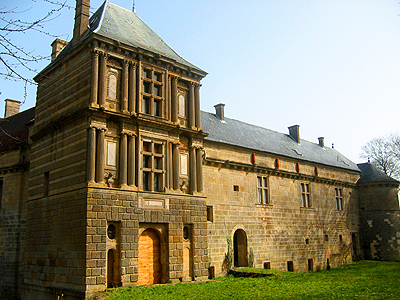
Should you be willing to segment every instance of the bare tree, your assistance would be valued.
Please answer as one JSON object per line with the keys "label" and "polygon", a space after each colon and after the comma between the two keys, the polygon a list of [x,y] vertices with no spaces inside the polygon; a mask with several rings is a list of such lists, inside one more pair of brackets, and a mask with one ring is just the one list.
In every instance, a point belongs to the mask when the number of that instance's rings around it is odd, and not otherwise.
{"label": "bare tree", "polygon": [[389,176],[396,179],[400,179],[400,136],[396,134],[392,134],[385,137],[380,137],[372,140],[362,147],[362,152],[359,158],[367,159],[373,164]]}
{"label": "bare tree", "polygon": [[45,2],[51,6],[50,10],[45,11],[42,16],[37,17],[36,20],[28,21],[25,17],[29,12],[30,9],[24,10],[18,8],[18,2],[10,1],[8,5],[0,6],[0,78],[7,80],[20,81],[24,82],[25,92],[26,99],[26,89],[28,84],[35,84],[31,78],[37,73],[37,63],[43,60],[48,60],[50,57],[35,53],[34,49],[29,49],[23,45],[19,45],[14,42],[16,35],[23,35],[30,31],[35,31],[45,35],[57,37],[45,30],[45,24],[53,20],[58,17],[64,8],[72,8],[64,2],[60,2],[56,0],[31,0],[33,5],[39,5],[39,2]]}

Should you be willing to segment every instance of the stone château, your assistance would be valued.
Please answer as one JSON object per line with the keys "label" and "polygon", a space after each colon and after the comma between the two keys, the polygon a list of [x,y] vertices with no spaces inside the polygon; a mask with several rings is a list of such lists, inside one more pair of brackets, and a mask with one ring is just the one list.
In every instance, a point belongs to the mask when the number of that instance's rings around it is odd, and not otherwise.
{"label": "stone ch\u00e2teau", "polygon": [[314,271],[351,262],[355,257],[399,261],[400,222],[397,188],[399,182],[381,173],[369,163],[357,165],[332,148],[325,146],[323,137],[316,144],[300,138],[299,125],[290,126],[288,133],[281,133],[225,117],[223,103],[217,104],[215,113],[200,111],[200,83],[207,73],[184,59],[172,49],[133,12],[106,1],[89,19],[89,0],[77,0],[74,34],[70,43],[57,39],[53,43],[52,62],[34,78],[38,85],[36,107],[19,112],[19,101],[6,100],[6,113],[0,124],[0,299],[83,299],[111,287],[200,280],[225,275],[231,259],[233,266],[250,266],[300,272]]}

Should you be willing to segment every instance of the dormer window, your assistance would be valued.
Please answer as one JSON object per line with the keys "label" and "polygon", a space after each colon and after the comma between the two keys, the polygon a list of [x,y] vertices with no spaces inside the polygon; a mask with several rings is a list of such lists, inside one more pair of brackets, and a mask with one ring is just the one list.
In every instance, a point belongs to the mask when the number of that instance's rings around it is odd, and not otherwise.
{"label": "dormer window", "polygon": [[163,115],[163,102],[164,98],[163,85],[164,78],[163,73],[152,68],[144,68],[142,74],[142,79],[143,83],[142,88],[142,113],[160,117],[164,116]]}

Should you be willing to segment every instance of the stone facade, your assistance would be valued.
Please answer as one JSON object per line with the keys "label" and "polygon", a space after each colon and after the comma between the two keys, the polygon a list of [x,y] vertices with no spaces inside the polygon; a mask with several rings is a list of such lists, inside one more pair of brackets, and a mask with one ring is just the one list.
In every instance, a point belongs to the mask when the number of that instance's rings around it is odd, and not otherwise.
{"label": "stone facade", "polygon": [[[366,179],[359,185],[360,169],[335,151],[324,147],[322,137],[318,145],[300,140],[299,125],[289,127],[289,135],[272,133],[267,143],[275,145],[273,150],[259,146],[265,132],[256,127],[245,133],[240,122],[224,118],[224,104],[216,105],[216,114],[203,115],[200,111],[200,82],[206,73],[180,57],[133,13],[107,2],[88,21],[89,0],[78,0],[74,37],[70,43],[56,40],[52,62],[35,79],[38,83],[36,108],[20,113],[13,113],[0,124],[5,134],[0,134],[0,183],[1,191],[0,224],[0,299],[83,299],[107,288],[159,283],[195,281],[225,275],[231,259],[233,266],[250,266],[302,272],[313,271],[350,262],[356,257],[398,260],[399,210],[396,191],[397,182],[375,184]],[[253,145],[216,138],[214,123],[207,121],[207,129],[201,124],[210,116],[223,126],[222,135],[244,141],[249,136],[257,136]],[[109,24],[123,30],[113,31]],[[300,144],[306,151],[300,154]],[[306,156],[318,151],[318,156]],[[109,22],[99,22],[103,17]]]}
{"label": "stone facade", "polygon": [[[230,238],[235,245],[234,233],[241,229],[247,237],[246,248],[254,254],[254,267],[262,268],[266,265],[273,269],[288,270],[288,261],[293,262],[294,271],[320,270],[327,267],[328,258],[332,267],[353,261],[352,233],[358,233],[357,195],[355,187],[359,175],[324,166],[318,166],[319,174],[315,174],[316,163],[301,163],[301,172],[296,171],[296,161],[262,153],[256,153],[257,164],[251,163],[252,151],[241,148],[205,142],[206,157],[204,170],[205,192],[207,196],[207,204],[213,211],[213,220],[208,222],[208,233],[210,265],[214,266],[216,276],[224,275],[224,262],[227,251],[227,239]],[[268,181],[267,187],[268,201],[260,203],[257,192],[259,177]],[[303,207],[301,193],[301,183],[309,184],[311,192],[311,207]],[[337,209],[335,196],[335,187],[342,190],[343,209]],[[279,169],[274,165],[277,157],[279,161]],[[234,259],[234,263],[240,263]]]}

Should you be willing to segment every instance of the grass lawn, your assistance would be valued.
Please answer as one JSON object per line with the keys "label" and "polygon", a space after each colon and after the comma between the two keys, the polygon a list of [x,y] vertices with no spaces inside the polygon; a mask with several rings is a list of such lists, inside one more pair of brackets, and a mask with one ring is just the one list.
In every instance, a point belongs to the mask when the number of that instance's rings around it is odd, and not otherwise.
{"label": "grass lawn", "polygon": [[[237,278],[229,277],[217,279],[203,283],[171,284],[152,286],[131,287],[114,289],[108,292],[109,297],[103,299],[112,300],[141,299],[164,300],[171,299],[175,300],[182,299],[269,299],[394,299],[400,299],[400,262],[361,261],[337,268],[333,268],[329,271],[322,271],[311,273],[297,273],[272,271],[276,276],[257,278]],[[263,272],[272,270],[259,270]]]}

